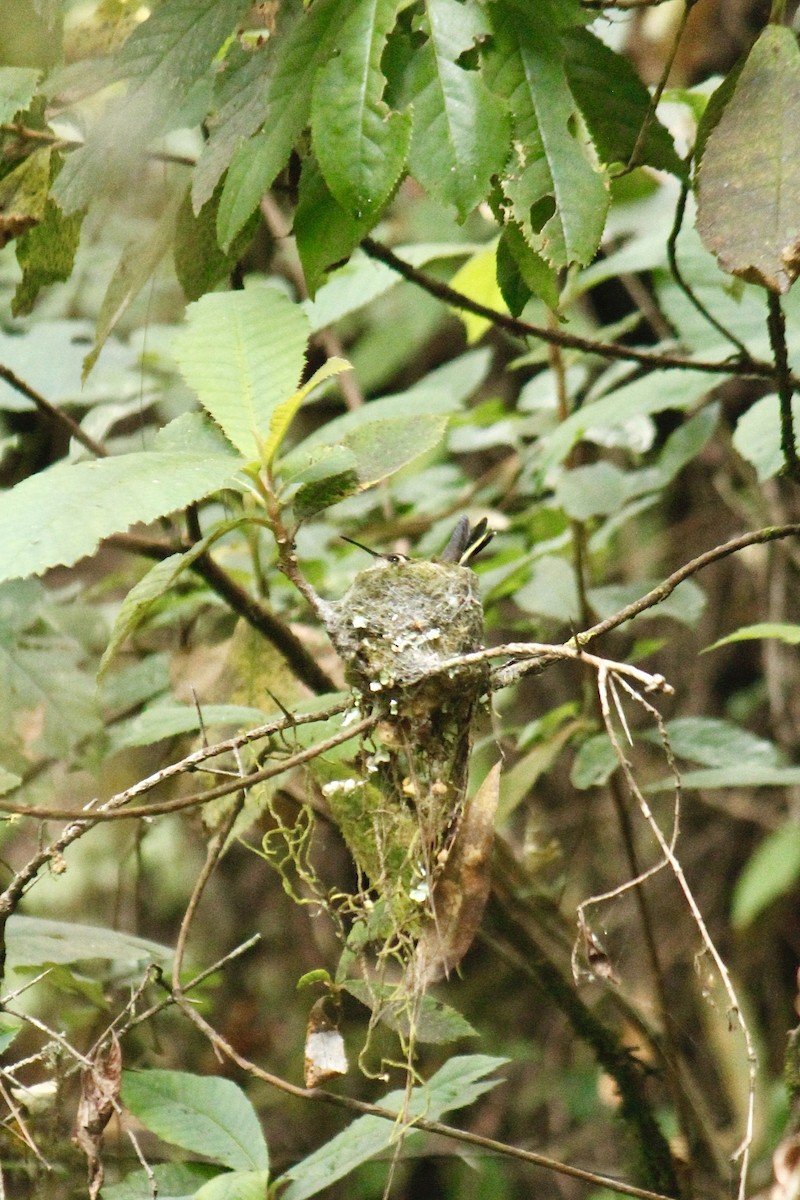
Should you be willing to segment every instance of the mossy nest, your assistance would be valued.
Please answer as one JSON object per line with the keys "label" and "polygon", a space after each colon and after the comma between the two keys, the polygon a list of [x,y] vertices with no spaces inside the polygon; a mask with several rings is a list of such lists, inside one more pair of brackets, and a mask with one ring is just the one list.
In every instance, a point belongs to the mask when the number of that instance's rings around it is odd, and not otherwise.
{"label": "mossy nest", "polygon": [[482,663],[437,670],[451,659],[481,649],[484,629],[482,606],[475,574],[468,567],[424,561],[374,566],[358,573],[347,593],[331,607],[326,622],[330,636],[345,664],[348,681],[358,690],[375,701],[382,692],[398,693],[424,680],[443,704],[453,694],[468,692],[474,697],[486,688],[489,668]]}

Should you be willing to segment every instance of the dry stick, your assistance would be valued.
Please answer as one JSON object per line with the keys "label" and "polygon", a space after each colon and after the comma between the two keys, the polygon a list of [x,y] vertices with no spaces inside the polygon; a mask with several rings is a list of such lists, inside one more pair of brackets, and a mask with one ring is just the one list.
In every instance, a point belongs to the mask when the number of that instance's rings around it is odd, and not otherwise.
{"label": "dry stick", "polygon": [[[414,1129],[441,1135],[461,1143],[478,1147],[499,1155],[516,1159],[626,1195],[645,1200],[673,1200],[663,1194],[611,1179],[533,1152],[436,1121],[420,1118],[414,1120]],[[302,1088],[264,1070],[237,1052],[180,994],[175,1000],[182,1012],[206,1037],[216,1049],[250,1075],[287,1094],[297,1098],[334,1105],[356,1114],[378,1116],[393,1123],[397,1122],[399,1114],[385,1108],[321,1090]]]}
{"label": "dry stick", "polygon": [[[636,781],[616,733],[608,700],[608,690],[605,684],[608,675],[598,677],[602,713],[607,734],[615,752],[628,786],[672,871],[689,908],[704,945],[715,965],[730,1003],[730,1011],[742,1032],[747,1057],[749,1085],[746,1124],[744,1138],[734,1157],[741,1159],[738,1200],[745,1200],[750,1149],[753,1137],[756,1076],[758,1062],[753,1041],[728,970],[711,937],[672,844],[665,837]],[[652,712],[654,711],[641,696],[628,689],[635,698]]]}
{"label": "dry stick", "polygon": [[180,774],[196,770],[204,761],[235,750],[245,745],[284,731],[289,728],[326,720],[345,711],[352,704],[349,698],[315,712],[295,714],[290,719],[285,717],[277,718],[258,727],[208,746],[203,746],[177,762],[155,772],[128,788],[116,793],[107,799],[100,809],[97,797],[90,800],[82,810],[75,810],[74,817],[66,810],[35,810],[30,806],[10,805],[2,810],[13,814],[37,816],[46,819],[58,819],[58,813],[64,819],[79,819],[83,816],[94,816],[106,809],[116,809]]}
{"label": "dry stick", "polygon": [[[495,325],[518,337],[534,337],[553,344],[610,359],[636,362],[653,369],[695,370],[702,373],[773,379],[775,375],[775,365],[755,358],[742,362],[734,360],[706,360],[641,350],[611,342],[605,342],[530,323],[493,309],[474,300],[412,266],[385,246],[368,237],[362,240],[361,245],[367,255],[385,263],[403,277],[449,305],[485,318]],[[797,386],[800,382],[792,376],[792,383]]]}
{"label": "dry stick", "polygon": [[[129,808],[109,808],[110,800],[97,809],[61,810],[35,806],[13,806],[14,814],[28,815],[43,819],[62,819],[78,823],[81,827],[65,844],[64,838],[75,826],[69,826],[54,845],[61,851],[87,829],[104,821],[147,818],[199,806],[231,794],[241,787],[249,787],[284,773],[373,728],[378,722],[378,716],[369,716],[322,741],[270,766],[205,791],[148,806]],[[52,856],[52,845],[35,858],[36,863],[44,854],[44,862]],[[0,798],[0,812],[11,810]],[[0,913],[2,913],[6,892],[0,895]],[[40,863],[32,878],[44,863]],[[7,893],[16,882],[16,876]]]}

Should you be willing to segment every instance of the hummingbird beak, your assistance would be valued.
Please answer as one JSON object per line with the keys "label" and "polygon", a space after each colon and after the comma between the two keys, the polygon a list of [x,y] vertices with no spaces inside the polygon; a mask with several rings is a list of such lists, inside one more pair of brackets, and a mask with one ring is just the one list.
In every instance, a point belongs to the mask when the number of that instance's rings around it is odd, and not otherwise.
{"label": "hummingbird beak", "polygon": [[380,558],[385,557],[376,551],[351,538],[341,535],[341,539],[361,549],[370,555],[375,558]]}

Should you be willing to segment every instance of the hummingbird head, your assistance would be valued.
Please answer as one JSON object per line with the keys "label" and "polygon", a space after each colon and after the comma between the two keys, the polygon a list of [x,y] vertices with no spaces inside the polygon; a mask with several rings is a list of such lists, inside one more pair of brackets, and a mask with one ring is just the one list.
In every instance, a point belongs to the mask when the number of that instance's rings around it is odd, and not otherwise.
{"label": "hummingbird head", "polygon": [[386,554],[378,552],[349,537],[341,536],[343,540],[363,550],[370,555],[382,565],[397,565],[411,562],[409,556],[397,553],[390,553]]}

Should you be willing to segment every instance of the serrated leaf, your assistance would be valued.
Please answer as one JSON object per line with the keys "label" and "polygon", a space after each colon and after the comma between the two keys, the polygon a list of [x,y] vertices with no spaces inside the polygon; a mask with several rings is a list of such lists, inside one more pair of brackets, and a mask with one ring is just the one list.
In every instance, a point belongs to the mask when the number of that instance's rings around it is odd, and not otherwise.
{"label": "serrated leaf", "polygon": [[433,448],[442,440],[448,423],[448,416],[434,414],[426,414],[415,417],[388,417],[365,422],[344,437],[343,443],[355,456],[357,473],[362,489],[381,481]]}
{"label": "serrated leaf", "polygon": [[800,645],[800,625],[792,624],[769,622],[742,627],[704,648],[703,653],[710,651],[727,644],[746,640],[763,639],[777,639],[788,645]]}
{"label": "serrated leaf", "polygon": [[[326,278],[331,267],[347,258],[376,222],[380,213],[365,210],[360,218],[356,218],[339,205],[329,190],[313,155],[307,155],[303,165],[293,229],[309,295],[313,299]],[[368,259],[376,267],[383,266]],[[396,274],[392,282],[398,282]]]}
{"label": "serrated leaf", "polygon": [[147,1128],[169,1143],[212,1159],[237,1171],[266,1170],[269,1165],[268,1151],[256,1113],[241,1089],[230,1080],[165,1070],[151,1070],[140,1072],[124,1071],[121,1094],[123,1103]]}
{"label": "serrated leaf", "polygon": [[48,197],[41,222],[20,237],[16,247],[17,260],[24,276],[17,286],[12,302],[12,312],[14,316],[29,314],[41,288],[52,283],[67,280],[71,274],[80,237],[83,214],[77,213],[68,216]]}
{"label": "serrated leaf", "polygon": [[800,200],[800,53],[794,32],[785,26],[769,25],[757,39],[736,82],[734,92],[706,143],[697,178],[698,207],[697,227],[707,248],[715,254],[723,270],[778,293],[786,293],[800,272],[800,237],[796,215]]}
{"label": "serrated leaf", "polygon": [[381,69],[381,58],[388,35],[395,23],[397,0],[364,0],[353,7],[337,33],[334,53],[315,79],[312,104],[312,135],[315,154],[330,191],[343,209],[358,220],[367,212],[377,213],[388,198],[403,171],[411,137],[411,115],[390,110],[383,97],[387,81]]}
{"label": "serrated leaf", "polygon": [[[308,122],[315,76],[331,52],[331,39],[348,10],[349,0],[318,0],[295,21],[285,27],[279,22],[263,79],[260,84],[260,122],[264,130],[251,141],[244,141],[232,155],[219,208],[218,233],[220,244],[225,248],[246,221],[285,164],[297,140]],[[220,114],[221,124],[217,139],[225,139],[228,145],[243,126],[229,110]],[[195,206],[209,194],[209,181],[216,182],[220,175],[205,171],[200,158],[200,181],[192,192]],[[207,153],[220,155],[213,134]],[[228,126],[230,121],[237,121],[232,131]]]}
{"label": "serrated leaf", "polygon": [[74,464],[60,463],[22,481],[0,497],[0,581],[38,575],[56,565],[69,566],[95,551],[101,540],[138,522],[149,522],[177,510],[229,485],[240,461],[234,456],[150,451]]}
{"label": "serrated leaf", "polygon": [[[360,489],[358,476],[354,468],[347,468],[319,479],[305,483],[300,486],[292,501],[294,511],[298,520],[306,520],[337,503],[357,493]],[[338,446],[331,449],[340,449]]]}
{"label": "serrated leaf", "polygon": [[28,107],[36,91],[38,80],[41,73],[38,69],[21,67],[3,66],[0,70],[0,123],[7,123],[12,121],[15,115]]}
{"label": "serrated leaf", "polygon": [[273,288],[255,287],[243,291],[208,294],[187,308],[187,324],[175,340],[175,357],[187,382],[197,393],[202,405],[248,461],[258,459],[274,410],[296,391],[304,363],[309,329],[307,317],[286,295]]}
{"label": "serrated leaf", "polygon": [[54,197],[68,214],[86,207],[96,194],[114,185],[126,185],[140,169],[144,151],[151,140],[165,131],[197,84],[210,83],[212,62],[247,4],[247,0],[172,0],[153,9],[145,20],[138,24],[117,57],[117,77],[132,79],[126,95],[113,98],[89,133],[84,145],[70,154],[53,188]]}
{"label": "serrated leaf", "polygon": [[248,222],[227,252],[220,249],[217,240],[217,221],[218,209],[222,188],[218,187],[212,196],[196,214],[193,210],[190,195],[186,193],[177,214],[173,255],[176,274],[188,302],[195,301],[230,274],[240,253],[244,250],[255,228],[255,223]]}
{"label": "serrated leaf", "polygon": [[558,308],[560,296],[558,272],[527,244],[520,225],[510,222],[503,230],[497,247],[496,262],[496,278],[504,300],[511,314],[519,316],[531,295],[535,295],[554,311]]}
{"label": "serrated leaf", "polygon": [[[343,1131],[280,1178],[280,1182],[288,1182],[288,1187],[281,1194],[282,1200],[304,1200],[340,1179],[361,1164],[392,1145],[397,1135],[397,1124],[378,1117],[364,1116],[354,1121]],[[415,1115],[436,1121],[444,1112],[468,1106],[482,1094],[496,1085],[498,1081],[484,1078],[509,1060],[479,1055],[453,1057],[423,1086],[414,1088],[409,1098],[403,1089],[390,1093],[380,1101],[382,1107],[405,1114],[401,1119],[410,1122]]]}
{"label": "serrated leaf", "polygon": [[732,922],[735,928],[743,928],[751,924],[766,907],[795,887],[800,875],[800,825],[795,822],[790,822],[767,836],[750,858],[736,884],[732,900]]}
{"label": "serrated leaf", "polygon": [[214,109],[207,119],[208,135],[193,172],[191,191],[193,209],[197,214],[211,198],[238,147],[261,128],[265,117],[271,77],[275,69],[277,54],[299,12],[286,5],[281,5],[276,32],[260,45],[248,49],[237,43],[229,49],[215,79]]}
{"label": "serrated leaf", "polygon": [[[600,159],[606,165],[628,162],[651,104],[651,96],[627,58],[615,52],[588,29],[567,29],[562,35],[565,53],[564,66],[570,89],[580,107]],[[649,127],[637,162],[684,177],[688,168],[678,155],[671,134],[658,120],[654,118]]]}
{"label": "serrated leaf", "polygon": [[170,963],[173,955],[172,949],[152,941],[123,932],[98,926],[15,914],[9,918],[6,933],[9,965],[15,970],[24,967],[38,967],[48,962],[62,964],[102,959],[134,967],[153,962],[165,967]]}
{"label": "serrated leaf", "polygon": [[49,147],[36,150],[0,180],[0,248],[37,225],[45,216],[50,185],[50,165],[51,151]]}
{"label": "serrated leaf", "polygon": [[304,385],[285,401],[274,409],[270,418],[269,431],[262,450],[262,460],[267,466],[271,464],[295,415],[303,403],[320,384],[346,370],[351,369],[351,365],[347,360],[335,356],[328,359],[311,377]]}
{"label": "serrated leaf", "polygon": [[496,92],[507,99],[513,115],[514,151],[501,183],[515,218],[533,249],[558,268],[572,263],[587,264],[594,256],[602,236],[609,199],[607,182],[591,162],[589,150],[582,143],[579,112],[565,73],[564,53],[551,6],[542,0],[533,23],[528,9],[514,0],[493,7],[494,42],[486,61],[490,82]]}
{"label": "serrated leaf", "polygon": [[154,273],[172,245],[178,212],[181,202],[181,192],[173,192],[165,204],[149,236],[143,241],[139,238],[130,241],[124,248],[110,280],[98,312],[94,344],[84,360],[82,377],[84,381],[92,369],[109,335],[130,305]]}
{"label": "serrated leaf", "polygon": [[454,205],[461,220],[487,195],[491,176],[501,170],[508,153],[510,120],[506,106],[498,96],[489,91],[479,70],[465,69],[458,61],[464,53],[473,49],[475,40],[487,32],[481,12],[472,4],[461,4],[454,0],[428,0],[427,9],[429,40],[415,52],[408,78],[408,93],[414,109],[414,122],[409,158],[411,172],[442,203]]}

